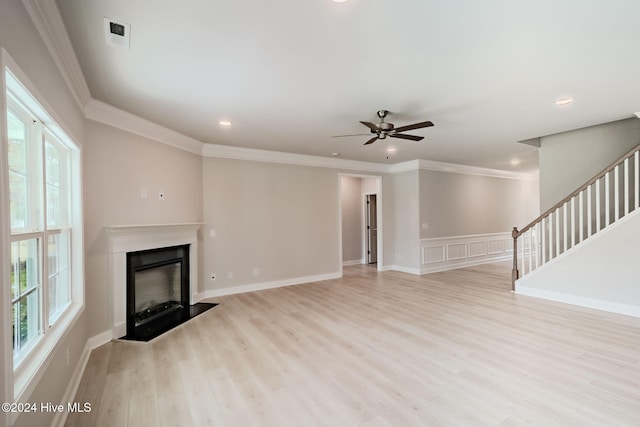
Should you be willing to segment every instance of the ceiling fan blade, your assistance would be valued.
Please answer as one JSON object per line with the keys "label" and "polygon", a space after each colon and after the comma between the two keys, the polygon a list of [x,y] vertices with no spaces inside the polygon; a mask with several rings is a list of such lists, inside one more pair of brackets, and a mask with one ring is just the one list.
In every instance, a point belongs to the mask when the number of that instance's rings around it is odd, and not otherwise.
{"label": "ceiling fan blade", "polygon": [[403,126],[393,129],[397,132],[402,132],[416,129],[430,127],[435,125],[430,121],[426,121],[424,122],[418,123],[410,125],[404,126]]}
{"label": "ceiling fan blade", "polygon": [[376,134],[379,130],[379,129],[377,125],[370,122],[360,121],[360,123],[366,126],[371,129],[372,132],[376,132]]}
{"label": "ceiling fan blade", "polygon": [[376,136],[367,141],[364,145],[367,145],[372,143],[379,139],[379,138],[380,137]]}
{"label": "ceiling fan blade", "polygon": [[406,139],[408,140],[419,141],[425,138],[421,136],[410,135],[402,134],[389,134],[389,137],[396,138]]}
{"label": "ceiling fan blade", "polygon": [[336,135],[330,137],[332,138],[346,137],[359,136],[368,136],[371,134],[369,133],[367,134],[354,134]]}

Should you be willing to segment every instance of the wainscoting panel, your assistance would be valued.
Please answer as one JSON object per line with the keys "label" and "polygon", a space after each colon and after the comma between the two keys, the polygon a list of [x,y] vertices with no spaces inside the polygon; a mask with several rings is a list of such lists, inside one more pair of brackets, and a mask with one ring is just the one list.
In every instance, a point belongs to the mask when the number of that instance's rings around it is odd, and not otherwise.
{"label": "wainscoting panel", "polygon": [[469,257],[471,258],[476,257],[483,256],[487,255],[487,242],[482,241],[484,242],[475,242],[469,243]]}
{"label": "wainscoting panel", "polygon": [[510,259],[513,249],[513,244],[510,232],[498,233],[424,239],[420,239],[421,257],[421,263],[420,274],[449,270],[462,267],[476,265]]}

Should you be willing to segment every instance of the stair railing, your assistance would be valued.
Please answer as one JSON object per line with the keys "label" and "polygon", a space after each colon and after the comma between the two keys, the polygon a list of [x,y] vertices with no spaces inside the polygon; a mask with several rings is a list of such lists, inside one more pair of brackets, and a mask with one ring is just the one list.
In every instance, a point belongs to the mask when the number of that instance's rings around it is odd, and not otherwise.
{"label": "stair railing", "polygon": [[531,272],[609,226],[639,207],[640,203],[640,144],[584,184],[520,230],[514,227],[512,232],[513,246],[512,290],[515,290],[515,281]]}

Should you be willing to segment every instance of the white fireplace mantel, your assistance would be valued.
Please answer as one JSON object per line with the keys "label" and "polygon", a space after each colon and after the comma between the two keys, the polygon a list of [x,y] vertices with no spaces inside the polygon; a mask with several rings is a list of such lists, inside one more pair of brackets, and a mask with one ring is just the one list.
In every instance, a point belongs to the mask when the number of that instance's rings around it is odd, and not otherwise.
{"label": "white fireplace mantel", "polygon": [[111,320],[112,338],[118,338],[126,335],[126,277],[127,273],[126,260],[127,253],[152,249],[183,245],[189,245],[190,303],[194,304],[198,291],[198,270],[197,266],[198,256],[197,251],[198,231],[202,223],[181,223],[177,224],[127,225],[108,226],[104,228],[108,237],[109,267],[109,296],[111,309]]}

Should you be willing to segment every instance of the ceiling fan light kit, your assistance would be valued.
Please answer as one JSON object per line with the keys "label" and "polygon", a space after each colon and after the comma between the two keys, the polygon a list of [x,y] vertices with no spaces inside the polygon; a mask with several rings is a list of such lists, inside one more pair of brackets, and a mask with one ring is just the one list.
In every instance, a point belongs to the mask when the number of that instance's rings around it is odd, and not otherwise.
{"label": "ceiling fan light kit", "polygon": [[[393,123],[385,122],[385,119],[390,112],[387,110],[378,110],[377,114],[380,119],[380,123],[373,123],[365,121],[361,121],[359,122],[369,128],[371,134],[376,135],[364,143],[364,145],[368,145],[380,139],[384,141],[387,137],[419,141],[425,138],[421,136],[411,135],[401,133],[401,132],[435,126],[431,121],[426,121],[396,128]],[[345,136],[356,136],[354,135],[339,135],[340,137]]]}

